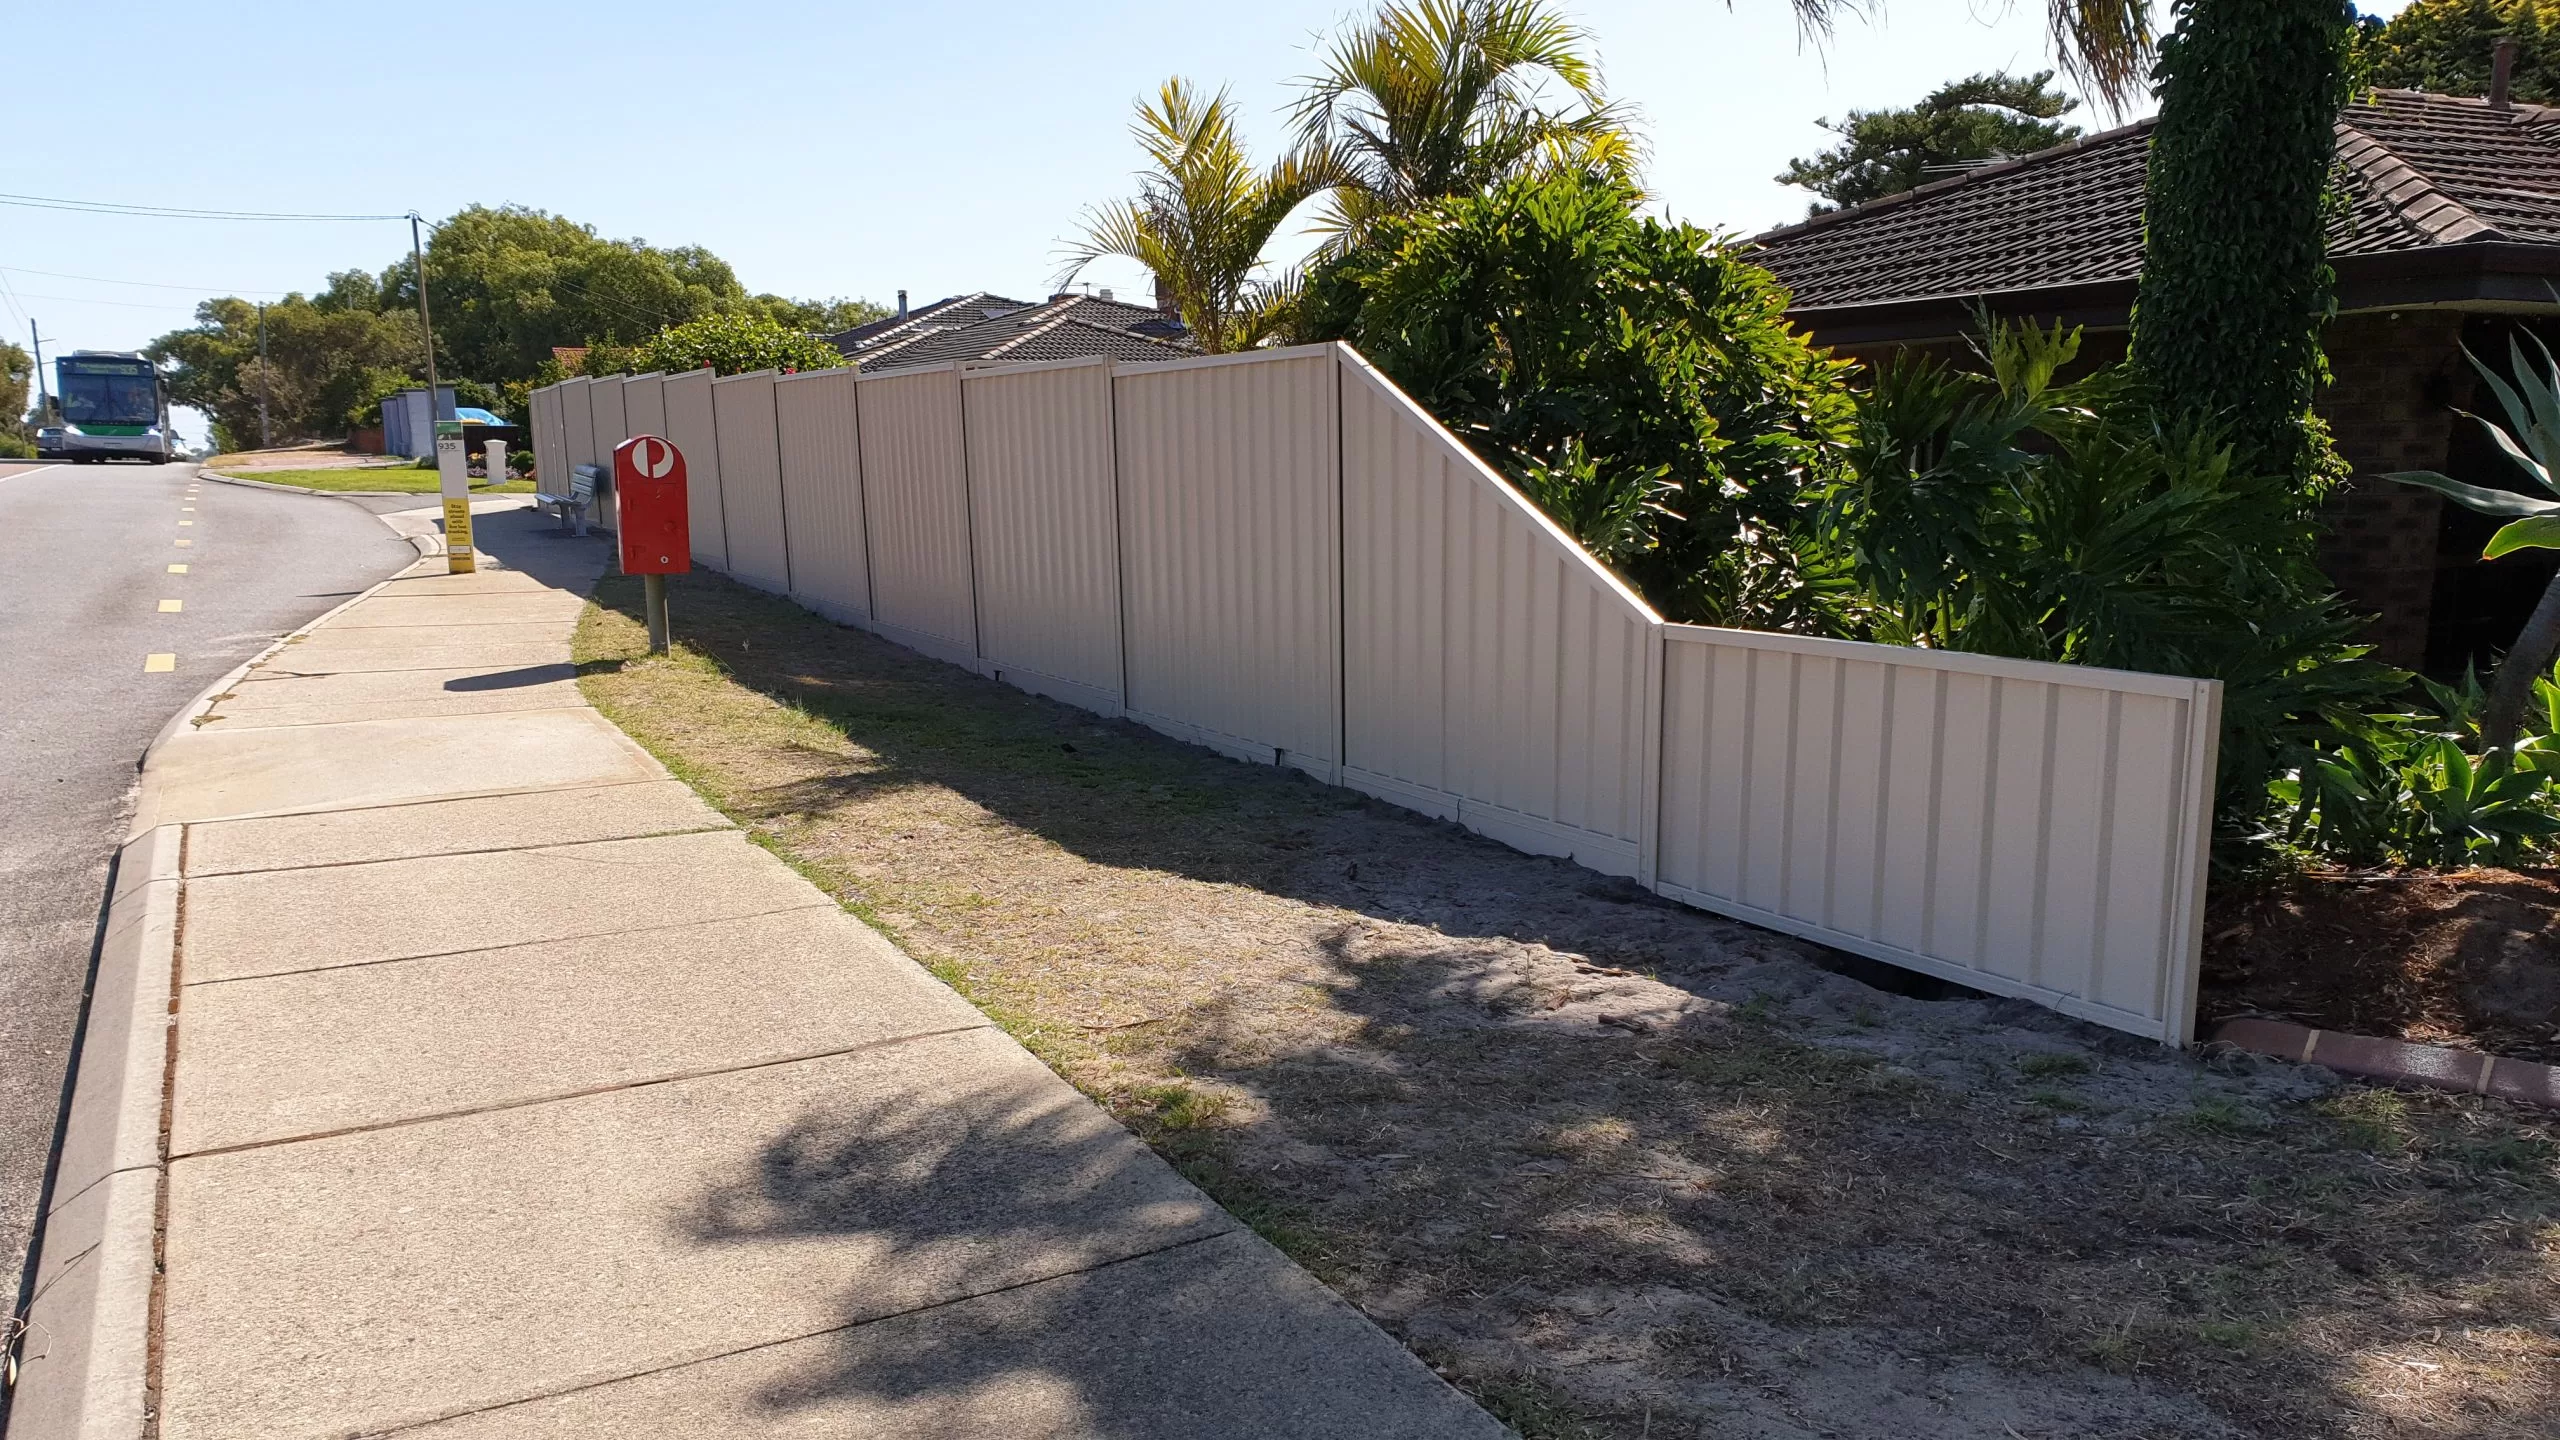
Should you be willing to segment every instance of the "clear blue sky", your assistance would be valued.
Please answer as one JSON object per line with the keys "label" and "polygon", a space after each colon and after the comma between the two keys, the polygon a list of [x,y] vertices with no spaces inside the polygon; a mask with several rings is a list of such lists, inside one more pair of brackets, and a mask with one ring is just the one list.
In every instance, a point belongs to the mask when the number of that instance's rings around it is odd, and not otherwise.
{"label": "clear blue sky", "polygon": [[[1172,73],[1233,90],[1266,157],[1281,138],[1293,80],[1313,68],[1317,37],[1361,11],[1344,0],[1275,0],[1249,7],[1120,0],[1071,7],[1002,3],[920,5],[443,3],[429,7],[129,2],[103,11],[75,5],[32,6],[12,19],[16,111],[35,136],[14,146],[0,191],[95,200],[269,211],[448,213],[467,203],[519,203],[563,213],[611,235],[709,246],[759,292],[919,300],[981,287],[1032,299],[1046,292],[1081,207],[1126,191],[1136,157],[1125,130],[1133,101]],[[1807,197],[1768,178],[1827,141],[1818,118],[1911,101],[1941,81],[1979,70],[2045,67],[2042,6],[1896,0],[1877,21],[1848,20],[1827,48],[1802,47],[1782,0],[1567,0],[1592,37],[1611,89],[1640,109],[1657,203],[1679,218],[1747,233],[1801,216]],[[379,268],[406,251],[405,223],[246,223],[110,217],[0,205],[0,331],[24,344],[30,312],[56,348],[133,348],[188,321],[198,298],[316,290],[330,269]],[[1087,278],[1132,294],[1145,288],[1133,267],[1096,267]]]}

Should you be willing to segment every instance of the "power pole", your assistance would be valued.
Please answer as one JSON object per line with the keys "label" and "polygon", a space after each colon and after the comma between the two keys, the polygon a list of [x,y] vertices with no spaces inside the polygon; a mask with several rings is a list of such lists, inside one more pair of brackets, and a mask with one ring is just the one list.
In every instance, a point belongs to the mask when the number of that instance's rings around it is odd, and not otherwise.
{"label": "power pole", "polygon": [[46,388],[40,336],[36,319],[31,317],[29,322],[38,390],[37,424],[41,425],[52,418],[52,409],[49,394]]}
{"label": "power pole", "polygon": [[425,349],[426,382],[429,395],[430,428],[432,432],[438,406],[438,384],[433,353],[433,341],[421,236],[422,217],[413,210],[408,217],[412,225],[414,273]]}
{"label": "power pole", "polygon": [[257,306],[257,332],[260,374],[260,388],[259,405],[261,449],[272,448],[269,418],[270,377],[266,333],[264,326],[264,307],[262,303]]}

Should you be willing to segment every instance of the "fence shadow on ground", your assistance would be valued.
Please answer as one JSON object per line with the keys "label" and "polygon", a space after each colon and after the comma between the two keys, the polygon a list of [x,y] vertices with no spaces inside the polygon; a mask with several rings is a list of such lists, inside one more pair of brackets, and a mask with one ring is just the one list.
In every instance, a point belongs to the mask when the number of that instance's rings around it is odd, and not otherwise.
{"label": "fence shadow on ground", "polygon": [[[2400,1379],[2385,1353],[2477,1364],[2438,1347],[2450,1322],[2534,1344],[2537,1230],[2556,1212],[2548,1159],[2495,1113],[2424,1098],[2367,1118],[2314,1115],[2289,1071],[2227,1074],[2006,1001],[1932,1005],[1858,987],[1802,960],[1803,946],[1272,768],[1242,765],[970,675],[707,575],[672,586],[676,635],[742,686],[820,719],[863,753],[802,749],[782,780],[721,798],[789,839],[881,800],[939,789],[1111,876],[1173,876],[1177,945],[1230,946],[1179,998],[1178,1024],[1138,1016],[1082,1043],[1099,1068],[1175,1078],[1110,1097],[1116,1113],[1195,1181],[1521,1425],[1635,1435],[1654,1420],[1947,1437],[2093,1433],[2315,1435],[2346,1429]],[[744,1213],[811,1233],[865,1233],[883,1177],[866,1124],[837,1122],[777,1140],[762,1169],[696,1219],[708,1241]],[[1009,1364],[936,1354],[972,1344],[963,1324],[889,1360],[855,1329],[833,1361],[795,1376],[792,1393],[913,1397],[915,1386],[1008,1384]],[[2560,1398],[2526,1378],[2465,1413],[2414,1400],[2397,1416],[2408,1434],[2523,1436],[2560,1427]],[[945,877],[1003,898],[1002,854],[976,852],[991,870]],[[613,579],[598,601],[636,619],[637,582]],[[893,1241],[943,1244],[928,1227]]]}

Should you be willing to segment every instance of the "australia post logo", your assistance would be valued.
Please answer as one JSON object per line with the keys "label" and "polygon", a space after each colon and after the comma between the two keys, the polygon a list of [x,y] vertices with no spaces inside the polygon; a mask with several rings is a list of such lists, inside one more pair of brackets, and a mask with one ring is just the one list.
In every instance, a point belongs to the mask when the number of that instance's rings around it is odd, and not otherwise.
{"label": "australia post logo", "polygon": [[629,457],[636,475],[644,479],[659,480],[667,477],[675,465],[675,449],[668,441],[655,437],[640,437],[632,445]]}

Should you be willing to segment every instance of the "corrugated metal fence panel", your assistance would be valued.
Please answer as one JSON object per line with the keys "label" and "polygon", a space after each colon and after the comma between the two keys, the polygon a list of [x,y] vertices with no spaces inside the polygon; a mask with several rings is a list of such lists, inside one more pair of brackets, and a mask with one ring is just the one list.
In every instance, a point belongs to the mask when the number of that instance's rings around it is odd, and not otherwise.
{"label": "corrugated metal fence panel", "polygon": [[625,427],[624,382],[620,376],[596,378],[589,385],[588,394],[597,464],[607,470],[607,483],[599,488],[592,518],[593,523],[607,529],[616,529],[617,498],[611,487],[611,470],[614,450],[627,436]]}
{"label": "corrugated metal fence panel", "polygon": [[1076,361],[969,372],[964,379],[969,487],[981,655],[989,667],[1014,684],[1107,714],[1120,712],[1122,683],[1111,369],[1109,361]]}
{"label": "corrugated metal fence panel", "polygon": [[712,383],[730,575],[741,581],[771,591],[787,593],[790,585],[774,400],[775,372],[767,370],[719,378]]}
{"label": "corrugated metal fence panel", "polygon": [[1565,855],[1609,873],[1636,875],[1649,795],[1644,765],[1654,615],[1634,594],[1363,360],[1346,350],[1342,356],[1345,783],[1383,798],[1452,819],[1524,850]]}
{"label": "corrugated metal fence panel", "polygon": [[805,606],[838,621],[868,625],[871,615],[859,446],[856,372],[844,367],[785,377],[775,385],[774,398],[784,510],[790,518],[786,533],[792,596]]}
{"label": "corrugated metal fence panel", "polygon": [[1665,626],[1658,883],[1662,893],[1825,943],[2173,1043],[2186,1042],[2192,1022],[2220,693],[2217,682],[1688,626]]}
{"label": "corrugated metal fence panel", "polygon": [[560,417],[560,397],[556,385],[539,388],[530,394],[528,404],[535,454],[536,475],[542,482],[549,482],[566,473],[567,464]]}
{"label": "corrugated metal fence panel", "polygon": [[667,377],[661,385],[667,424],[666,436],[685,458],[688,478],[688,527],[694,562],[726,572],[729,566],[711,370],[705,369]]}
{"label": "corrugated metal fence panel", "polygon": [[1340,593],[1337,364],[1332,347],[1306,347],[1247,355],[1122,367],[1115,373],[1128,712],[1156,728],[1251,760],[1282,759],[1331,780],[1339,770]]}
{"label": "corrugated metal fence panel", "polygon": [[645,435],[666,436],[662,374],[654,373],[632,377],[624,382],[625,427],[624,439]]}
{"label": "corrugated metal fence panel", "polygon": [[924,652],[974,666],[978,652],[960,373],[955,366],[858,379],[861,461],[875,625],[885,636]]}
{"label": "corrugated metal fence panel", "polygon": [[602,463],[594,444],[593,411],[590,396],[593,382],[583,378],[574,378],[562,383],[560,389],[565,445],[570,466]]}

